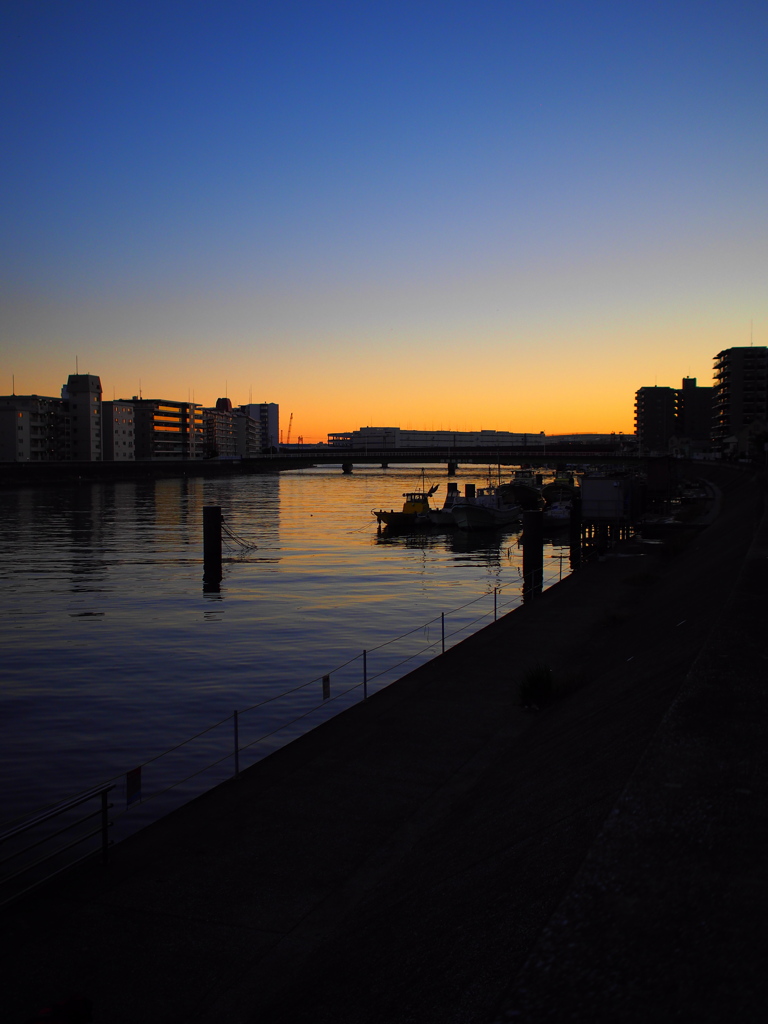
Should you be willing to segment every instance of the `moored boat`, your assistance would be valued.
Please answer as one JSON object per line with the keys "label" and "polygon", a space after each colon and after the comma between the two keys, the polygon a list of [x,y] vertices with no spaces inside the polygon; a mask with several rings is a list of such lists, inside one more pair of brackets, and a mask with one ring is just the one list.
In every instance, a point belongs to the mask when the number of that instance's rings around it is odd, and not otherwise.
{"label": "moored boat", "polygon": [[402,511],[390,510],[371,510],[372,515],[376,518],[378,524],[393,528],[406,528],[416,524],[418,517],[424,516],[430,512],[429,499],[438,489],[439,483],[428,490],[407,492],[402,495],[404,499]]}
{"label": "moored boat", "polygon": [[491,486],[475,490],[472,485],[468,485],[464,497],[456,501],[451,507],[450,514],[457,526],[463,529],[489,529],[514,524],[520,520],[523,509],[518,503],[509,501],[505,495],[504,489]]}
{"label": "moored boat", "polygon": [[427,523],[433,526],[456,526],[455,521],[451,514],[451,510],[454,504],[461,500],[458,485],[453,482],[447,484],[447,491],[445,500],[443,506],[439,509],[430,509],[425,513],[420,514],[418,518],[422,522]]}
{"label": "moored boat", "polygon": [[570,523],[572,506],[571,501],[555,501],[545,507],[543,514],[543,520],[544,524],[550,527],[566,526]]}

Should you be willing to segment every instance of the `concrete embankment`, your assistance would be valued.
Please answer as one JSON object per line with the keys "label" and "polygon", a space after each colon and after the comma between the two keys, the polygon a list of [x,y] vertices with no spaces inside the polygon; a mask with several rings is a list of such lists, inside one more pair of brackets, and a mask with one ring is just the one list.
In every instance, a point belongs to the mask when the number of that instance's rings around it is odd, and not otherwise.
{"label": "concrete embankment", "polygon": [[[680,552],[625,553],[588,565],[528,607],[512,613],[446,654],[119,846],[109,868],[86,867],[4,912],[5,1019],[19,1022],[41,1006],[79,990],[93,999],[95,1024],[174,1022],[366,1022],[479,1022],[513,1020],[757,1019],[765,1004],[761,943],[766,913],[768,793],[765,753],[766,555],[762,479],[725,467],[706,470],[724,495],[718,519]],[[564,692],[536,714],[521,709],[516,685],[528,667],[546,661]]]}

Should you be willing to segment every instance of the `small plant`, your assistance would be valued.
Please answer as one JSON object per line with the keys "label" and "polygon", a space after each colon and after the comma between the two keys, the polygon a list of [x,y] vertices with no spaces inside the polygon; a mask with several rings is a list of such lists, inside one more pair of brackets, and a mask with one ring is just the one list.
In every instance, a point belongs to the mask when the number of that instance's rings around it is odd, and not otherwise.
{"label": "small plant", "polygon": [[529,668],[524,674],[520,683],[520,694],[522,706],[527,709],[536,710],[550,701],[554,691],[553,676],[551,668],[543,663]]}

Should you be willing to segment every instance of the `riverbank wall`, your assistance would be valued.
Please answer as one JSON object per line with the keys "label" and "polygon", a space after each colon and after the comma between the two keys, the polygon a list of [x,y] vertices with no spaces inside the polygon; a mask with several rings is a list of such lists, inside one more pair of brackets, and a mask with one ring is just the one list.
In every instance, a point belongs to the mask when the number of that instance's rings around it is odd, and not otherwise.
{"label": "riverbank wall", "polygon": [[[708,474],[723,496],[717,519],[680,551],[665,545],[619,548],[389,687],[116,847],[110,866],[85,865],[3,913],[6,1019],[16,1021],[76,991],[88,995],[98,1022],[296,1022],[452,1022],[755,1018],[765,1005],[762,954],[767,905],[768,770],[764,743],[768,532],[764,520],[764,478],[718,466]],[[522,707],[520,685],[530,670],[544,665],[551,670],[557,697],[536,711]]]}

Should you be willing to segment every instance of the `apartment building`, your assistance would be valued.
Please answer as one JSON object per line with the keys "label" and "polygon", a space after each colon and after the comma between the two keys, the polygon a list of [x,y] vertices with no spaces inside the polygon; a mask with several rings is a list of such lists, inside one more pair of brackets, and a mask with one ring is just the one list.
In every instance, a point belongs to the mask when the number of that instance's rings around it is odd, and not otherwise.
{"label": "apartment building", "polygon": [[242,412],[259,422],[261,430],[262,451],[277,450],[280,442],[279,425],[279,405],[275,403],[251,403],[239,406]]}
{"label": "apartment building", "polygon": [[19,462],[65,461],[71,458],[71,421],[64,399],[33,395],[21,396],[0,396],[0,461]]}
{"label": "apartment building", "polygon": [[196,403],[159,399],[144,399],[134,395],[131,401],[134,409],[135,449],[137,459],[199,459],[204,457],[203,410]]}
{"label": "apartment building", "polygon": [[133,403],[122,400],[102,401],[102,437],[103,457],[104,461],[130,461],[135,460],[135,416]]}
{"label": "apartment building", "polygon": [[99,376],[87,374],[70,374],[67,383],[62,387],[61,396],[66,405],[71,427],[71,451],[70,458],[76,461],[102,461],[102,388]]}
{"label": "apartment building", "polygon": [[764,346],[730,347],[718,353],[715,358],[714,413],[714,438],[722,453],[745,457],[768,432],[768,348]]}

